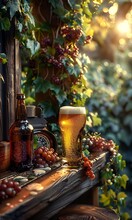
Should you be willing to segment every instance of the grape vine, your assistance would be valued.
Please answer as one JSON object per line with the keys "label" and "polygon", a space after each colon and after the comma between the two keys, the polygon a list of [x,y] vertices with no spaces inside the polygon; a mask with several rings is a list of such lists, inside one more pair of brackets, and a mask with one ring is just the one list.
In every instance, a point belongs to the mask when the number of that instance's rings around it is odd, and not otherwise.
{"label": "grape vine", "polygon": [[100,196],[100,202],[103,206],[111,208],[122,218],[120,219],[125,219],[125,220],[130,218],[129,214],[127,212],[123,212],[123,208],[126,206],[126,202],[127,196],[125,192],[126,187],[127,185],[127,181],[129,180],[127,175],[123,173],[124,168],[126,167],[126,163],[122,156],[119,152],[119,147],[112,141],[114,140],[108,140],[100,136],[100,135],[96,133],[92,134],[86,133],[84,136],[82,141],[83,145],[83,165],[85,170],[86,168],[86,174],[90,179],[94,179],[95,177],[94,173],[92,169],[92,164],[88,158],[90,153],[95,152],[109,151],[110,155],[110,159],[105,166],[101,171],[100,175],[101,179]]}
{"label": "grape vine", "polygon": [[95,177],[95,175],[92,169],[92,164],[90,160],[88,158],[89,154],[93,152],[99,152],[108,151],[110,152],[110,156],[113,157],[115,156],[117,152],[115,144],[112,140],[107,140],[99,135],[97,134],[92,134],[86,133],[84,137],[83,138],[82,142],[83,146],[83,165],[86,170],[86,174],[90,179],[94,179]]}

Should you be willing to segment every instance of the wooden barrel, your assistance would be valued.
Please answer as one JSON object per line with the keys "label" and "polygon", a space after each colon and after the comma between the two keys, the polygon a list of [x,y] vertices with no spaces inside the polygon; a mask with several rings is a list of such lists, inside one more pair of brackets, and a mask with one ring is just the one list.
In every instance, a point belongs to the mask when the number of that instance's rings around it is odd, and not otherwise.
{"label": "wooden barrel", "polygon": [[56,220],[117,220],[121,219],[119,217],[113,210],[106,208],[99,207],[86,205],[71,205],[64,209],[57,215]]}

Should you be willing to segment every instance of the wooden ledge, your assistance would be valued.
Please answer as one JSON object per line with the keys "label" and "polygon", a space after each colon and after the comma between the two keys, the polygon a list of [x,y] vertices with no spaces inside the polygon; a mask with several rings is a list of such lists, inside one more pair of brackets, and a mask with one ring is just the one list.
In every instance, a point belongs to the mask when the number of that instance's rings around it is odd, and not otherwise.
{"label": "wooden ledge", "polygon": [[[99,172],[105,165],[108,159],[108,152],[101,152],[103,153],[95,152],[97,153],[91,154],[90,158],[93,163],[93,169],[96,176],[95,180],[90,180],[86,175],[85,177],[84,169],[80,168],[81,169],[70,169],[66,167],[61,167],[56,170],[51,172],[40,178],[36,180],[32,183],[22,188],[21,192],[13,198],[8,199],[4,201],[0,204],[0,220],[16,220],[37,219],[49,219],[69,204],[78,198],[83,194],[93,187],[99,183]],[[34,183],[38,184],[35,189],[29,190],[33,185]]]}

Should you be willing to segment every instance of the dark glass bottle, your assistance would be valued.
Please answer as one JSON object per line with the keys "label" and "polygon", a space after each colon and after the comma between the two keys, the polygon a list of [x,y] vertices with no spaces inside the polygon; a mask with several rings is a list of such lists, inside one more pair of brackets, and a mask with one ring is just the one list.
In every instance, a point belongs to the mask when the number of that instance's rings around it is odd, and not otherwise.
{"label": "dark glass bottle", "polygon": [[28,122],[27,117],[25,102],[25,98],[24,94],[17,94],[17,105],[16,109],[15,122],[11,125],[10,130],[10,153],[11,151],[10,164],[11,170],[17,171],[19,172],[23,171],[28,170],[32,167],[33,151],[33,126]]}

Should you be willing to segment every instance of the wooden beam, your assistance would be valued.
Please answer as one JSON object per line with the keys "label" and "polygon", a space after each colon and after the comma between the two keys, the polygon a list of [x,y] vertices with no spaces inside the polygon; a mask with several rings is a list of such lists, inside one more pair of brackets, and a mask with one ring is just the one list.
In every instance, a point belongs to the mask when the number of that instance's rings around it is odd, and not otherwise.
{"label": "wooden beam", "polygon": [[9,129],[10,125],[14,122],[15,116],[16,98],[16,94],[20,92],[21,88],[21,82],[20,84],[21,76],[21,67],[20,60],[19,47],[19,43],[17,39],[15,39],[15,22],[13,19],[11,27],[12,28],[8,31],[0,33],[2,34],[2,38],[1,40],[4,46],[3,51],[7,56],[8,61],[7,64],[3,65],[2,72],[4,79],[4,83],[2,83],[1,90],[0,99],[2,108],[2,112],[0,107],[0,110],[1,114],[0,127],[3,131],[2,135],[1,140],[5,140],[8,141],[9,139]]}

